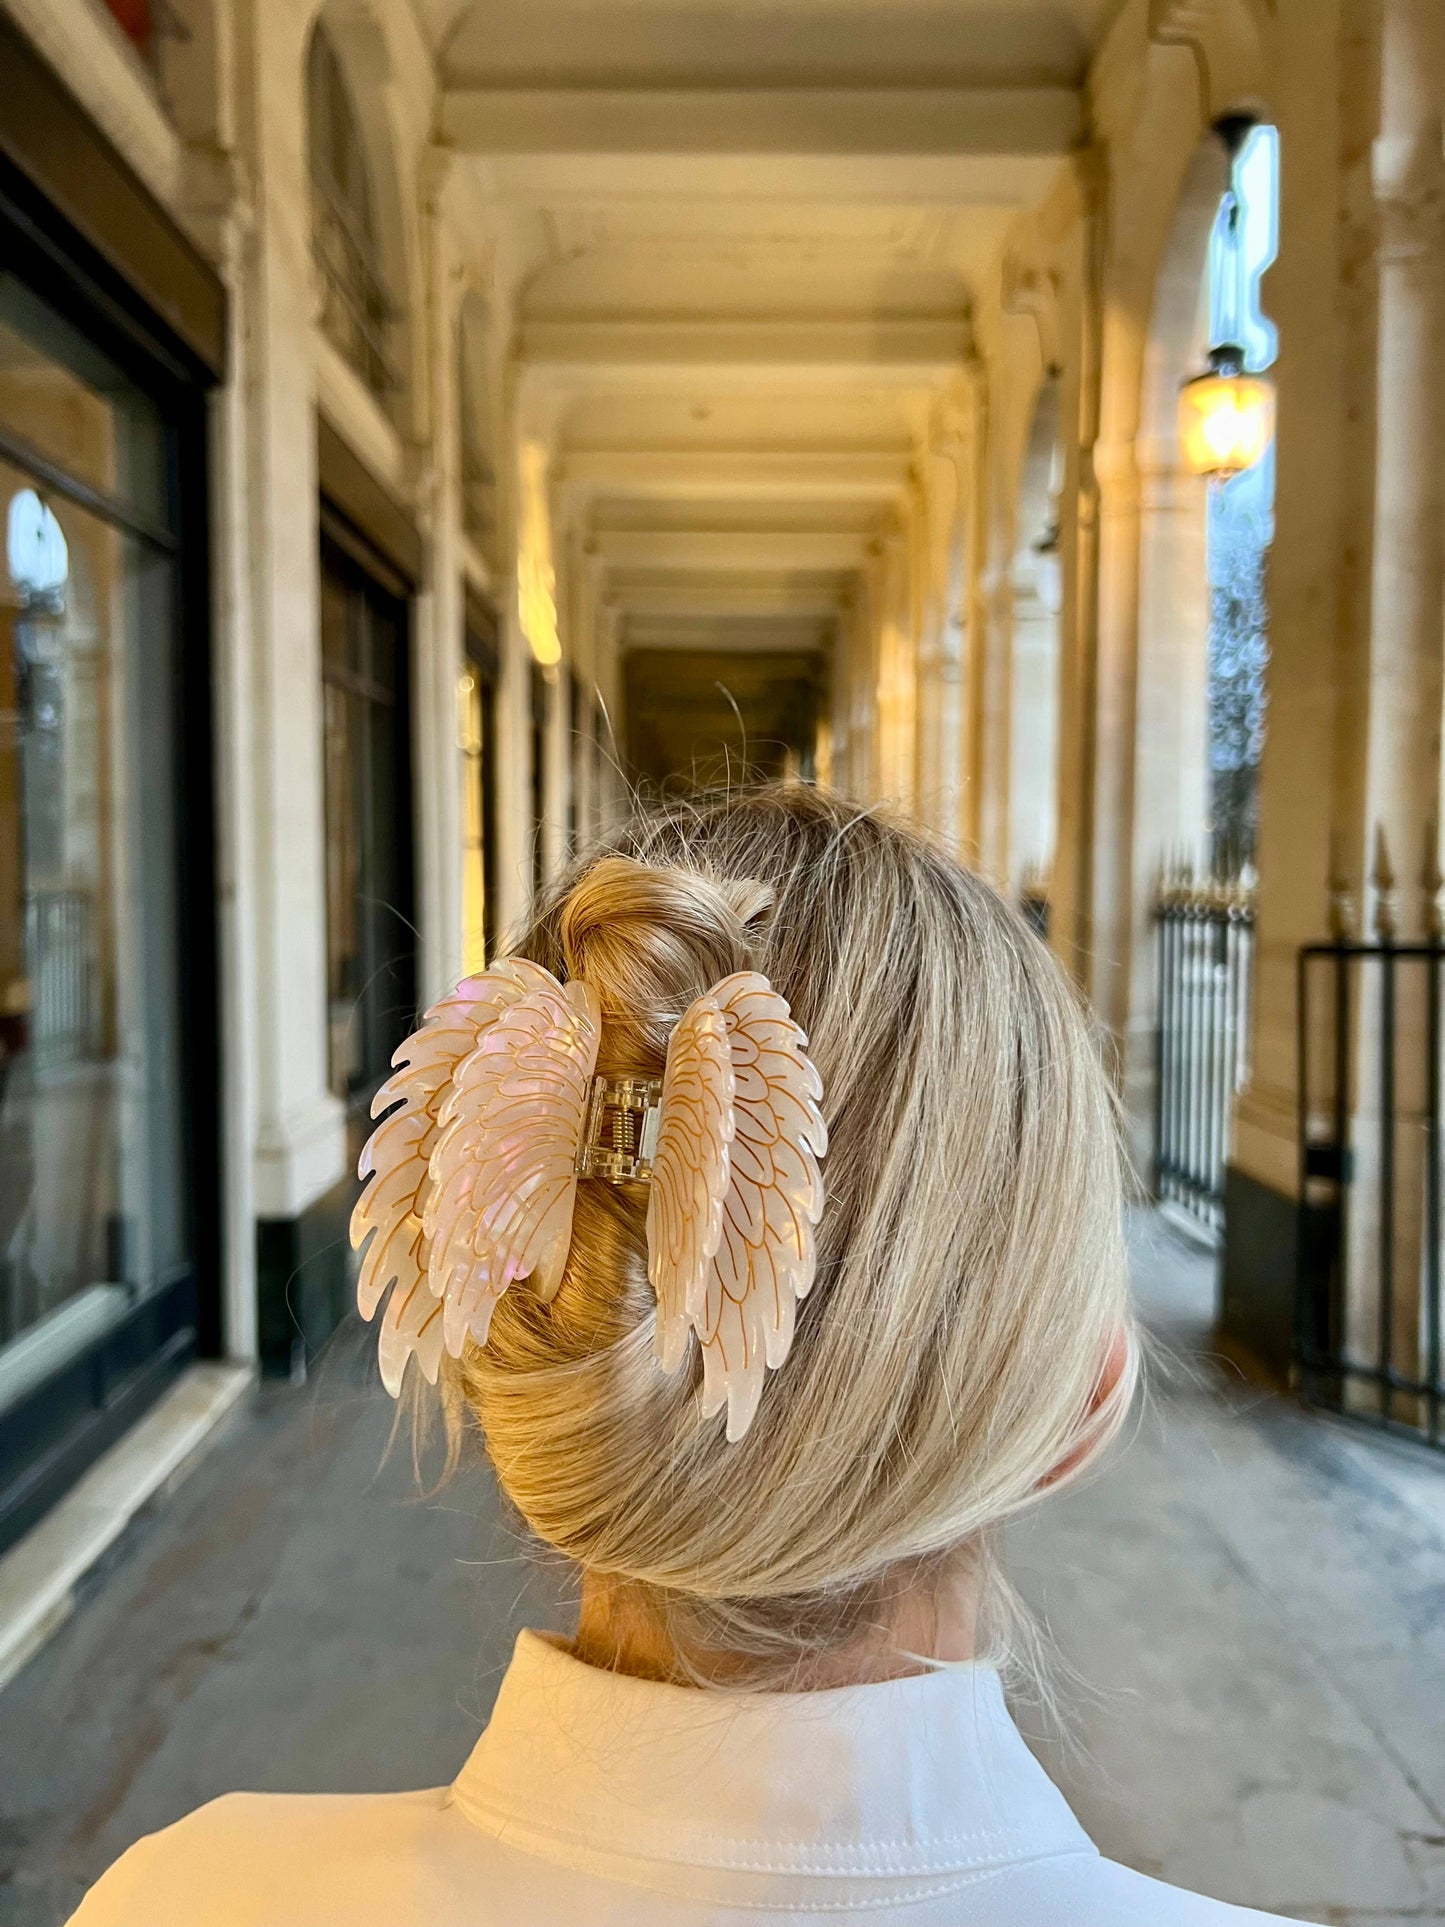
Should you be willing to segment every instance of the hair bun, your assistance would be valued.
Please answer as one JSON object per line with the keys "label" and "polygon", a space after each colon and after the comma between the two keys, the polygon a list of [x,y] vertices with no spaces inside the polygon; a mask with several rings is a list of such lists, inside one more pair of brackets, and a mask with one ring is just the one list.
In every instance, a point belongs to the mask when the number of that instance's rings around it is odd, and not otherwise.
{"label": "hair bun", "polygon": [[672,1021],[707,987],[736,971],[759,967],[756,923],[773,907],[773,887],[752,879],[716,879],[700,871],[645,864],[623,856],[606,856],[579,878],[561,909],[558,927],[566,973],[585,978],[598,994],[609,1033],[606,1056],[639,1054],[639,1060],[662,1057]]}

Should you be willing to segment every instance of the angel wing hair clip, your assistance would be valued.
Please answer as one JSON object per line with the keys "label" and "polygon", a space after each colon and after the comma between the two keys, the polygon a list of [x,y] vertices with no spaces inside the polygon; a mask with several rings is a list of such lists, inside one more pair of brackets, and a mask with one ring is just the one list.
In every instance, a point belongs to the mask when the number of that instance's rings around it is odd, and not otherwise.
{"label": "angel wing hair clip", "polygon": [[443,1348],[457,1357],[468,1339],[485,1346],[496,1302],[521,1279],[545,1302],[559,1289],[568,1253],[578,1181],[646,1182],[649,1278],[657,1298],[656,1356],[669,1373],[685,1363],[695,1334],[703,1359],[702,1413],[706,1418],[727,1407],[727,1439],[740,1440],[753,1421],[767,1370],[782,1366],[792,1343],[797,1305],[812,1285],[823,1192],[818,1162],[828,1148],[820,1079],[786,1001],[759,972],[736,972],[696,999],[673,1028],[662,1077],[596,1075],[601,1023],[597,995],[583,979],[561,984],[544,967],[516,957],[467,979],[433,1008],[393,1058],[394,1071],[372,1102],[377,1123],[358,1167],[366,1185],[350,1220],[352,1247],[365,1246],[357,1286],[359,1310],[370,1320],[392,1286],[379,1334],[379,1363],[386,1388],[397,1397],[410,1356],[435,1384]]}

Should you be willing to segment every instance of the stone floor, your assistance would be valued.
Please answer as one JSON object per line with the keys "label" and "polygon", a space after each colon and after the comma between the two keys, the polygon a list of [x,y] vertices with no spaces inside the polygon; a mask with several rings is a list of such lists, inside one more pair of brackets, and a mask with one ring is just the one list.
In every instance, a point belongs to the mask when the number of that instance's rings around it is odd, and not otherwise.
{"label": "stone floor", "polygon": [[[1091,1485],[1047,1504],[1012,1540],[1014,1576],[1056,1636],[1070,1739],[1040,1739],[1046,1759],[1107,1853],[1187,1885],[1303,1919],[1360,1927],[1445,1922],[1445,1463],[1368,1440],[1267,1397],[1209,1359],[1201,1342],[1211,1285],[1208,1263],[1150,1221],[1136,1240],[1136,1277],[1162,1350],[1136,1439]],[[225,1789],[388,1788],[448,1777],[484,1719],[516,1625],[558,1623],[567,1610],[564,1576],[533,1568],[480,1473],[454,1482],[439,1501],[414,1498],[406,1450],[383,1466],[388,1404],[369,1378],[364,1334],[344,1332],[310,1387],[261,1389],[179,1493],[131,1532],[70,1622],[0,1697],[0,1925],[56,1927],[85,1885],[131,1840]]]}

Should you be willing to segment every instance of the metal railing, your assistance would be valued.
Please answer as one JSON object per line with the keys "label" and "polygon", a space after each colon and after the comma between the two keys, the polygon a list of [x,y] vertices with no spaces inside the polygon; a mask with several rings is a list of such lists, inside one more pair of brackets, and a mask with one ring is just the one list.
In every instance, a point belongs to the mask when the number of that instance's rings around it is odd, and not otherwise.
{"label": "metal railing", "polygon": [[1162,878],[1156,903],[1157,985],[1155,1068],[1155,1196],[1183,1211],[1212,1237],[1223,1235],[1224,1183],[1233,1099],[1248,1075],[1249,1010],[1253,968],[1255,901],[1253,875],[1248,869],[1233,877],[1202,877],[1179,867]]}
{"label": "metal railing", "polygon": [[90,1055],[94,1044],[94,972],[91,899],[88,893],[71,890],[29,892],[25,900],[25,941],[30,990],[29,1042],[33,1069],[39,1074]]}
{"label": "metal railing", "polygon": [[1301,950],[1298,963],[1300,1220],[1295,1294],[1295,1351],[1301,1391],[1306,1400],[1443,1448],[1442,1275],[1442,1152],[1445,1028],[1442,1012],[1445,928],[1438,900],[1438,869],[1426,897],[1426,937],[1420,942],[1397,941],[1392,878],[1382,839],[1376,861],[1374,937],[1362,942],[1345,935]]}

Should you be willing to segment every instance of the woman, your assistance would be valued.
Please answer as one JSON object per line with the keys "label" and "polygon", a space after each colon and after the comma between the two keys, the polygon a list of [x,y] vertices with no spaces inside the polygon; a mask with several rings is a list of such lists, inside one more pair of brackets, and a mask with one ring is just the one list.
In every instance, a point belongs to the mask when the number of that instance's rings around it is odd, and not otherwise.
{"label": "woman", "polygon": [[994,1553],[1002,1524],[1095,1462],[1128,1411],[1138,1361],[1121,1238],[1121,1167],[1110,1096],[1084,1016],[1046,951],[985,885],[908,831],[810,789],[791,785],[674,810],[632,826],[546,903],[510,962],[458,988],[401,1052],[363,1168],[361,1306],[370,1317],[388,1291],[380,1348],[385,1382],[439,1378],[454,1434],[474,1414],[503,1490],[538,1535],[582,1568],[581,1624],[570,1644],[523,1633],[488,1728],[450,1789],[364,1798],[231,1795],[131,1849],[79,1909],[78,1927],[320,1927],[738,1923],[864,1913],[881,1927],[1161,1927],[1264,1919],[1168,1888],[1100,1858],[1008,1719],[999,1674],[1020,1646]]}

